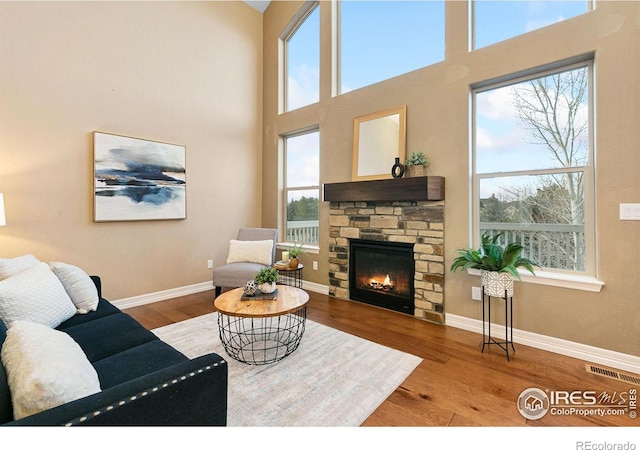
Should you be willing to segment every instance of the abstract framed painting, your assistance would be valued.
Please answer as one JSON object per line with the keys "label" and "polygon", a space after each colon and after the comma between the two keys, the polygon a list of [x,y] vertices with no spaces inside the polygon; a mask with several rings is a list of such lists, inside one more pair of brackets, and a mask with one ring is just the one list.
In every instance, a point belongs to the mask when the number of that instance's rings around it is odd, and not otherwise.
{"label": "abstract framed painting", "polygon": [[182,146],[98,132],[94,132],[94,222],[186,219],[186,148]]}

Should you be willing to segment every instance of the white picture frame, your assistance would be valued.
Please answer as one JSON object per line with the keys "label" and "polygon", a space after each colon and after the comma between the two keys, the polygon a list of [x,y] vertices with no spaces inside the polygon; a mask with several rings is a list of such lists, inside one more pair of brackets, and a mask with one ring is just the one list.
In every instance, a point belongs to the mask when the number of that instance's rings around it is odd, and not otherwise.
{"label": "white picture frame", "polygon": [[186,219],[186,148],[183,146],[105,133],[96,131],[93,136],[94,148],[94,222],[156,220],[173,220]]}

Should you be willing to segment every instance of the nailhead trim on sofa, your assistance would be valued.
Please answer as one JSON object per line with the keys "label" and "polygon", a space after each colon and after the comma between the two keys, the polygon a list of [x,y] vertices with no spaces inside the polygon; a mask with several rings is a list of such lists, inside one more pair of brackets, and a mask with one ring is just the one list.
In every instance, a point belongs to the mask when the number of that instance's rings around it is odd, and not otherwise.
{"label": "nailhead trim on sofa", "polygon": [[110,411],[116,408],[132,402],[140,398],[159,391],[180,382],[212,369],[226,363],[226,360],[212,365],[208,365],[198,370],[163,383],[155,386],[140,393],[121,400],[115,403],[95,411],[92,413],[76,418],[65,424],[67,427],[80,424],[88,420],[92,417],[95,417],[104,412]]}

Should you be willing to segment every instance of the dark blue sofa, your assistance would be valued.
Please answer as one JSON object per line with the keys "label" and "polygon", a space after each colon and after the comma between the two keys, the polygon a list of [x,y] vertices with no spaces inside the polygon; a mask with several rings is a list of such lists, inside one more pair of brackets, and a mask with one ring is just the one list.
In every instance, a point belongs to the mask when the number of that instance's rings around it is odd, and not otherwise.
{"label": "dark blue sofa", "polygon": [[[97,310],[84,315],[78,314],[59,325],[58,330],[66,332],[78,343],[97,372],[102,390],[98,393],[59,406],[19,420],[14,420],[10,393],[4,368],[0,363],[0,424],[41,426],[64,425],[135,425],[139,426],[156,425],[197,425],[226,426],[227,406],[228,368],[225,360],[219,355],[211,353],[192,360],[162,341],[127,314],[123,312],[102,297],[100,279],[92,276],[101,297]],[[0,320],[0,349],[6,335],[6,326]]]}

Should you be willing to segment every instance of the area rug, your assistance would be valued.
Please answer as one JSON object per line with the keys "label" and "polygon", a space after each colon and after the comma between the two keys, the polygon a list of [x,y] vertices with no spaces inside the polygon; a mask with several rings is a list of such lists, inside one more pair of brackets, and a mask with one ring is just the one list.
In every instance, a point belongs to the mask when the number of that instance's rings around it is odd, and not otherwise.
{"label": "area rug", "polygon": [[269,365],[253,366],[235,361],[226,354],[219,339],[217,323],[217,312],[152,330],[157,336],[191,358],[212,352],[221,354],[229,363],[228,426],[278,427],[291,426],[318,427],[340,427],[359,426],[406,378],[423,359],[416,356],[392,349],[309,320],[299,348],[282,360]]}

